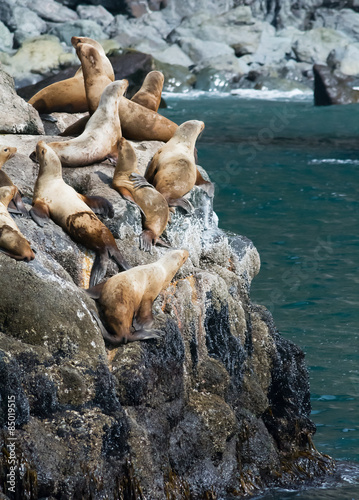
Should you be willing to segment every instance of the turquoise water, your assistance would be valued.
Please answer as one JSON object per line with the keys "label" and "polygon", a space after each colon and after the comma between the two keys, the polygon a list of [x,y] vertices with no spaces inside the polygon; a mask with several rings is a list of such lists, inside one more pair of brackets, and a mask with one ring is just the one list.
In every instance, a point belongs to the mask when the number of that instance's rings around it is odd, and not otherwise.
{"label": "turquoise water", "polygon": [[[359,105],[314,108],[311,98],[298,96],[285,99],[267,100],[226,95],[221,97],[200,95],[183,97],[167,96],[168,108],[162,113],[178,123],[191,119],[202,119],[207,126],[198,142],[198,161],[208,172],[216,186],[214,205],[220,221],[220,227],[250,237],[261,254],[261,271],[252,284],[252,300],[269,308],[282,335],[298,344],[305,352],[310,371],[313,417],[317,430],[314,441],[318,450],[344,462],[340,467],[342,487],[331,484],[310,492],[275,492],[264,499],[359,498],[359,316],[358,285],[359,230],[358,226],[359,144]],[[350,462],[358,463],[358,467],[351,468]]]}

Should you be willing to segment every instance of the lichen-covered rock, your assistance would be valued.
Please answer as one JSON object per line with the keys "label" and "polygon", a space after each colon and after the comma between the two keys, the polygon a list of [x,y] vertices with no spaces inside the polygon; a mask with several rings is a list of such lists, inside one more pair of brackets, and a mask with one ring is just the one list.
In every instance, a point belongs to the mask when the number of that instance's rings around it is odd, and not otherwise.
{"label": "lichen-covered rock", "polygon": [[[310,480],[332,466],[331,460],[323,457],[311,447],[311,435],[316,431],[310,419],[308,375],[302,351],[279,335],[267,310],[250,302],[250,285],[260,268],[259,254],[251,242],[243,236],[228,235],[219,228],[212,201],[204,191],[196,187],[187,195],[195,208],[194,214],[188,217],[178,208],[163,236],[175,248],[188,248],[190,256],[171,283],[154,301],[155,328],[163,333],[159,339],[131,343],[107,351],[93,314],[97,306],[84,292],[94,255],[75,243],[51,220],[41,229],[29,218],[16,215],[16,222],[36,251],[36,259],[30,263],[18,262],[0,255],[0,376],[7,384],[0,389],[1,415],[6,415],[8,395],[16,400],[16,482],[19,498],[26,498],[30,490],[33,499],[46,497],[65,498],[219,498],[238,497],[274,485],[286,485]],[[114,167],[106,162],[91,167],[62,169],[65,180],[84,194],[105,196],[114,204],[114,219],[104,220],[115,236],[118,246],[132,266],[153,262],[168,250],[156,247],[151,255],[140,250],[138,239],[142,229],[140,210],[121,198],[110,186]],[[22,190],[28,209],[38,168],[28,157],[37,142],[37,136],[4,136],[2,141],[18,147],[18,154],[6,163],[4,170]],[[141,173],[161,143],[157,142],[133,142]],[[6,474],[10,471],[9,454],[0,456],[0,488],[7,494]],[[2,417],[2,450],[9,446],[6,419]],[[114,265],[109,267],[108,276],[118,271]]]}
{"label": "lichen-covered rock", "polygon": [[17,95],[12,77],[0,68],[0,133],[5,134],[40,134],[44,132],[43,125],[38,113],[33,107],[25,102],[22,98]]}

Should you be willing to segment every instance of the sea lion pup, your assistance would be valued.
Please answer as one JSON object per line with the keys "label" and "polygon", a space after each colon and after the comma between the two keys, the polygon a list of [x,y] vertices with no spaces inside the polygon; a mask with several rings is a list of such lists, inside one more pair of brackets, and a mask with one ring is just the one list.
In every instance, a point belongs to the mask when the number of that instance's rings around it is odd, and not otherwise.
{"label": "sea lion pup", "polygon": [[96,252],[96,256],[90,276],[90,286],[97,284],[105,275],[109,257],[113,259],[121,269],[129,269],[129,266],[118,249],[114,238],[109,229],[96,217],[95,212],[106,216],[113,217],[113,209],[111,204],[102,197],[89,197],[81,195],[63,181],[61,163],[55,152],[43,141],[39,141],[36,148],[37,157],[40,167],[34,190],[33,203],[30,214],[35,222],[42,227],[46,220],[50,218],[72,237],[75,241]]}
{"label": "sea lion pup", "polygon": [[105,88],[101,96],[99,106],[88,122],[83,133],[78,137],[62,142],[52,142],[48,145],[56,152],[60,159],[63,166],[68,167],[80,167],[102,162],[106,159],[117,159],[117,155],[119,142],[122,136],[118,108],[124,92],[127,88],[128,84],[127,80],[120,80],[111,83]]}
{"label": "sea lion pup", "polygon": [[[169,210],[167,202],[159,192],[141,176],[137,167],[137,159],[135,151],[129,142],[122,138],[119,148],[117,163],[112,182],[112,187],[122,195],[127,200],[138,205],[141,210],[142,216],[142,224],[144,229],[140,237],[140,249],[147,251],[151,251],[153,245],[157,244],[163,246],[170,247],[159,237],[166,227],[169,216]],[[137,188],[133,185],[136,178]]]}
{"label": "sea lion pup", "polygon": [[[84,83],[84,78],[81,66],[72,78],[66,79],[48,86],[36,93],[28,102],[41,114],[56,112],[67,112],[69,113],[84,112],[88,111],[88,107]],[[105,53],[101,45],[96,41],[86,37],[72,37],[71,42],[76,49],[78,43],[84,42],[93,46],[98,52],[103,62],[103,67],[111,81],[114,81],[114,72],[112,66]]]}
{"label": "sea lion pup", "polygon": [[[27,213],[18,190],[9,177],[1,169],[0,171],[0,251],[12,258],[18,260],[30,261],[34,259],[35,255],[28,241],[19,230],[16,224],[9,213],[11,211],[18,213]],[[15,147],[1,146],[0,147],[0,170],[5,163],[9,159],[14,156],[17,150]],[[14,209],[9,208],[9,205],[14,202]]]}
{"label": "sea lion pup", "polygon": [[[180,206],[185,210],[190,213],[194,210],[192,204],[187,200],[182,197],[191,190],[195,184],[204,188],[211,197],[213,194],[213,184],[204,180],[197,168],[195,162],[194,153],[195,143],[198,136],[204,128],[204,124],[202,121],[192,120],[186,122],[179,126],[174,135],[167,144],[160,148],[155,154],[145,173],[145,179],[155,187],[164,197],[170,207]],[[140,184],[135,183],[135,187]]]}
{"label": "sea lion pup", "polygon": [[141,105],[148,109],[150,109],[157,112],[160,105],[164,80],[163,74],[159,71],[152,71],[147,74],[143,83],[141,87],[135,95],[131,99],[131,101]]}
{"label": "sea lion pup", "polygon": [[[105,340],[114,346],[131,341],[158,338],[161,331],[151,329],[154,319],[152,313],[153,302],[162,290],[167,287],[178,270],[187,259],[189,254],[186,249],[169,251],[161,258],[152,264],[142,265],[111,277],[107,281],[87,290],[91,298],[98,299],[103,317],[112,334],[108,333],[104,327],[100,327]],[[130,332],[133,323],[134,331]]]}

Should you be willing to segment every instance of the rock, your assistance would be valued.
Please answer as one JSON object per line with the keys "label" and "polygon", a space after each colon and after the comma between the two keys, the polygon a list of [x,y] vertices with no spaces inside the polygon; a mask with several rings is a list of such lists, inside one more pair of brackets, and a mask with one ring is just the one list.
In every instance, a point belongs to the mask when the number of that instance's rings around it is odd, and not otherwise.
{"label": "rock", "polygon": [[331,29],[323,28],[316,28],[298,37],[293,45],[293,49],[296,55],[298,61],[310,63],[324,63],[326,60],[331,50],[346,46],[348,43],[348,39],[343,35]]}
{"label": "rock", "polygon": [[41,19],[37,14],[28,8],[19,6],[15,6],[12,11],[12,15],[6,24],[14,31],[14,40],[19,46],[27,39],[35,37],[44,33],[47,31],[47,26],[46,22]]}
{"label": "rock", "polygon": [[0,69],[0,134],[40,134],[44,133],[44,129],[37,111],[16,94],[13,78],[4,71]]}
{"label": "rock", "polygon": [[76,10],[78,15],[81,19],[88,20],[92,20],[96,22],[104,29],[109,26],[114,19],[113,15],[101,5],[79,5]]}
{"label": "rock", "polygon": [[71,21],[58,25],[54,25],[49,31],[50,34],[54,35],[69,46],[71,46],[71,36],[84,36],[100,41],[108,38],[108,36],[95,21],[87,20],[78,20],[76,21]]}
{"label": "rock", "polygon": [[320,65],[313,65],[314,79],[314,104],[318,106],[337,104],[349,104],[359,102],[359,90],[353,89],[354,84],[354,79],[336,70],[336,71],[331,70],[328,66]]}
{"label": "rock", "polygon": [[116,40],[122,48],[136,48],[145,43],[151,47],[151,51],[163,50],[167,47],[167,43],[162,38],[158,31],[154,26],[140,24],[134,19],[128,19],[122,15],[118,15],[108,27],[106,31],[110,37]]}
{"label": "rock", "polygon": [[216,58],[204,60],[194,68],[196,75],[196,81],[195,88],[202,90],[213,91],[228,91],[232,88],[234,83],[239,81],[242,76],[250,71],[250,67],[245,62],[231,54],[226,56],[217,56]]}
{"label": "rock", "polygon": [[340,49],[335,49],[328,54],[327,63],[332,69],[337,69],[343,73],[347,75],[359,75],[359,44],[350,44],[345,47]]}
{"label": "rock", "polygon": [[161,63],[170,64],[174,64],[177,66],[181,66],[187,68],[194,64],[192,60],[179,46],[174,44],[163,51],[154,51],[152,54],[155,59]]}
{"label": "rock", "polygon": [[220,42],[206,41],[199,40],[195,38],[186,38],[180,40],[180,44],[182,49],[189,57],[195,64],[208,59],[219,57],[225,57],[229,55],[234,55],[234,50],[226,44]]}
{"label": "rock", "polygon": [[358,41],[359,31],[359,13],[356,13],[351,9],[346,8],[338,10],[323,8],[315,9],[314,20],[311,27],[318,28],[322,27],[335,30],[341,33],[354,43]]}
{"label": "rock", "polygon": [[13,45],[13,41],[14,35],[8,29],[3,22],[0,21],[0,38],[1,42],[0,51],[7,51],[12,49]]}
{"label": "rock", "polygon": [[127,79],[129,83],[129,87],[127,93],[128,96],[132,96],[141,86],[146,75],[153,70],[154,66],[153,58],[150,55],[135,51],[125,51],[125,52],[116,56],[110,56],[109,58],[112,64],[114,71],[116,80]]}
{"label": "rock", "polygon": [[25,6],[35,12],[38,16],[47,21],[58,23],[64,23],[64,22],[77,20],[79,16],[72,10],[54,0],[25,0]]}
{"label": "rock", "polygon": [[163,90],[169,92],[187,92],[192,89],[196,81],[196,77],[187,67],[175,64],[168,63],[164,63],[155,59],[154,60],[154,69],[161,71],[164,75],[164,85]]}
{"label": "rock", "polygon": [[316,10],[323,5],[323,0],[307,0],[302,3],[293,2],[290,0],[283,0],[278,4],[272,4],[273,8],[272,12],[267,12],[270,17],[270,22],[279,29],[281,29],[292,26],[301,30],[306,30],[310,29],[312,20],[315,15]]}
{"label": "rock", "polygon": [[5,70],[14,78],[17,86],[24,86],[36,82],[49,71],[60,68],[58,67],[72,64],[78,61],[77,57],[72,53],[66,53],[59,41],[56,37],[49,35],[44,35],[32,39],[26,40],[20,49],[11,57],[5,54],[1,61]]}
{"label": "rock", "polygon": [[[107,352],[91,313],[97,306],[78,286],[86,287],[94,255],[71,240],[60,228],[50,221],[41,229],[29,218],[16,216],[17,224],[36,250],[36,259],[28,264],[0,256],[2,299],[0,305],[0,374],[7,383],[1,390],[1,416],[6,410],[7,395],[14,395],[17,402],[16,457],[19,470],[16,489],[22,498],[30,488],[38,497],[95,498],[136,495],[157,500],[187,491],[195,498],[204,498],[210,494],[222,499],[234,491],[249,493],[253,487],[286,486],[320,475],[322,470],[332,468],[332,462],[312,449],[310,438],[315,430],[310,418],[308,375],[302,351],[279,335],[269,312],[263,307],[253,305],[250,300],[250,283],[259,270],[260,260],[254,245],[245,237],[228,235],[219,228],[212,200],[197,186],[187,195],[196,209],[190,218],[177,209],[164,235],[173,247],[188,247],[190,256],[173,281],[154,302],[155,327],[163,332],[160,339],[131,343]],[[66,181],[84,194],[106,196],[114,205],[115,217],[104,221],[112,231],[120,248],[132,266],[153,262],[168,249],[155,248],[152,255],[139,250],[138,237],[141,231],[141,212],[109,188],[114,168],[107,162],[89,167],[62,170]],[[32,136],[3,136],[4,143],[18,147],[18,154],[6,163],[4,169],[22,191],[26,204],[30,202],[37,169],[28,156],[39,138]],[[142,173],[161,142],[133,143]],[[8,466],[3,453],[0,458],[0,488],[5,484]],[[109,266],[108,276],[118,271],[115,266]]]}

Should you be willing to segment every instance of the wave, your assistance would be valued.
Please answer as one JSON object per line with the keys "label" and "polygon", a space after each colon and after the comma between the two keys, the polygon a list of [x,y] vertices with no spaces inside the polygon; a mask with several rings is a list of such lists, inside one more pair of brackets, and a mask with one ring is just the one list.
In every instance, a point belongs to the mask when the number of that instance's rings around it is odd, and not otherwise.
{"label": "wave", "polygon": [[359,165],[359,160],[347,159],[328,158],[325,158],[321,159],[314,159],[308,162],[308,164],[312,165],[316,164],[320,164],[341,165]]}
{"label": "wave", "polygon": [[182,93],[170,92],[163,92],[162,94],[165,99],[171,98],[182,99],[192,99],[197,97],[220,98],[227,98],[231,96],[248,99],[279,100],[307,100],[313,98],[313,92],[309,89],[305,91],[298,89],[294,89],[290,91],[273,90],[263,89],[265,90],[245,89],[234,89],[229,92],[196,90],[191,90]]}

